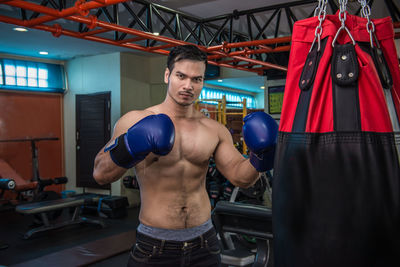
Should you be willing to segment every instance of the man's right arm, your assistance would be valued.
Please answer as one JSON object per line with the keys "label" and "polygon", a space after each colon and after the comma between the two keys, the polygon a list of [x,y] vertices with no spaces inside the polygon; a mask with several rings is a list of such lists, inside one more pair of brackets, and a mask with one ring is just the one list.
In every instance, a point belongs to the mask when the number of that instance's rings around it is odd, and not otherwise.
{"label": "man's right arm", "polygon": [[125,173],[127,169],[119,166],[112,160],[109,151],[105,152],[105,148],[114,143],[117,138],[128,130],[132,123],[136,122],[138,114],[135,112],[130,112],[119,119],[115,125],[112,138],[98,153],[95,158],[94,165],[93,176],[97,183],[101,185],[111,183],[117,180]]}
{"label": "man's right arm", "polygon": [[[174,143],[175,133],[173,122],[166,114],[146,114],[143,112],[141,116],[136,116],[136,113],[132,112],[126,115],[119,120],[116,125],[113,136],[113,140],[104,148],[100,151],[95,160],[94,172],[93,175],[96,181],[100,184],[106,184],[118,180],[124,172],[146,158],[149,153],[154,153],[161,156],[168,154],[172,149]],[[131,127],[132,122],[136,122]]]}

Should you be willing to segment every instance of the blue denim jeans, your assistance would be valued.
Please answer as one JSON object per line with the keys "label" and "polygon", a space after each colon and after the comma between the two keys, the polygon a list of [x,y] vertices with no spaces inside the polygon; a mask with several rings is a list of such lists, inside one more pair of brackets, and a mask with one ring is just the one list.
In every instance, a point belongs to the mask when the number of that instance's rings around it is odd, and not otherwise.
{"label": "blue denim jeans", "polygon": [[220,266],[221,263],[220,248],[214,227],[210,230],[196,238],[185,241],[173,241],[156,239],[138,232],[136,236],[136,243],[132,248],[128,263],[128,267],[155,266],[168,266],[179,267],[188,266],[193,267]]}

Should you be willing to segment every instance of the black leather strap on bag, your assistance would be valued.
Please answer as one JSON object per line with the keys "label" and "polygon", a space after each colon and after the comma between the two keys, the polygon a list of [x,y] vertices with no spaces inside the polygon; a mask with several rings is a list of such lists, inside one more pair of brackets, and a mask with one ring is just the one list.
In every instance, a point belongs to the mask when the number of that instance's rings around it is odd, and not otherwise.
{"label": "black leather strap on bag", "polygon": [[334,131],[361,131],[361,120],[359,104],[358,83],[359,66],[358,64],[356,52],[353,44],[336,44],[333,51],[331,66],[332,85],[333,93],[333,105],[334,127]]}
{"label": "black leather strap on bag", "polygon": [[327,37],[321,41],[321,47],[319,52],[317,46],[314,46],[312,50],[309,53],[306,60],[299,82],[299,87],[301,91],[300,95],[296,109],[295,117],[292,128],[292,132],[305,132],[309,107],[310,102],[312,94],[315,77],[318,68],[319,62],[324,52],[327,41]]}

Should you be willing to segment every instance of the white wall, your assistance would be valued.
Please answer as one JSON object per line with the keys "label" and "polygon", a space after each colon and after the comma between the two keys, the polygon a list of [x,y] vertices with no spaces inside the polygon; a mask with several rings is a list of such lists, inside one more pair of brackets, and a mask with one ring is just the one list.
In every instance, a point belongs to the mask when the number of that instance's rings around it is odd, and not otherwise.
{"label": "white wall", "polygon": [[[69,180],[66,186],[66,190],[74,190],[78,193],[82,192],[82,188],[76,188],[76,148],[75,135],[76,131],[75,116],[75,98],[76,94],[88,94],[100,92],[111,91],[111,123],[113,126],[120,116],[120,86],[121,82],[120,75],[120,57],[119,53],[114,53],[103,55],[77,58],[66,62],[66,69],[68,86],[68,90],[64,97],[64,130],[65,164],[65,173]],[[112,183],[112,194],[120,195],[120,182]]]}
{"label": "white wall", "polygon": [[131,110],[141,110],[153,105],[159,104],[165,99],[166,85],[163,80],[163,78],[167,56],[158,56],[136,55],[128,53],[121,53],[121,110],[123,114]]}
{"label": "white wall", "polygon": [[255,94],[256,104],[256,108],[259,109],[264,109],[265,111],[265,90],[264,92]]}

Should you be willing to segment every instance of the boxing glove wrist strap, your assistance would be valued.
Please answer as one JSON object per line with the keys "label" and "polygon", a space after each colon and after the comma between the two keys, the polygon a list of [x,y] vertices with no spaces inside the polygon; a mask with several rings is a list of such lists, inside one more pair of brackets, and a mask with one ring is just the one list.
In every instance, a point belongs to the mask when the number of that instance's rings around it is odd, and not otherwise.
{"label": "boxing glove wrist strap", "polygon": [[262,152],[257,154],[253,152],[250,152],[249,159],[250,157],[250,163],[255,167],[258,172],[264,172],[272,169],[273,168],[274,160],[275,146],[269,148]]}
{"label": "boxing glove wrist strap", "polygon": [[128,147],[125,142],[125,138],[126,134],[123,134],[119,136],[119,137],[115,139],[114,143],[109,146],[105,148],[104,152],[110,151],[110,156],[114,163],[119,166],[127,169],[133,167],[136,162],[131,154],[128,149]]}

